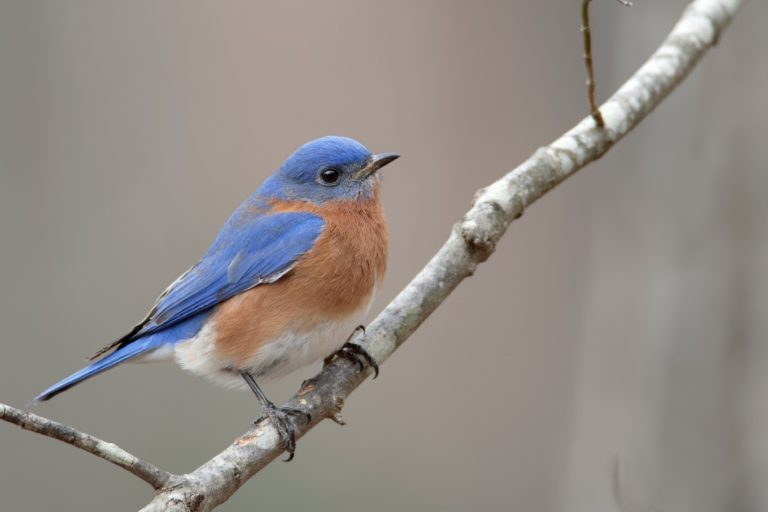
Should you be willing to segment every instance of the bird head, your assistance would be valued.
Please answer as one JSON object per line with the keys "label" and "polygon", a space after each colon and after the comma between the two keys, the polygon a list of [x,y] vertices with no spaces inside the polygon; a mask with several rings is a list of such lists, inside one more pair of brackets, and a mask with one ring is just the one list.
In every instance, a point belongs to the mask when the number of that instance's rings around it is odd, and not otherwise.
{"label": "bird head", "polygon": [[379,179],[377,171],[400,156],[393,153],[373,154],[359,142],[347,137],[327,136],[306,143],[292,154],[263,186],[261,193],[287,200],[301,200],[319,204],[336,200],[354,200],[371,198]]}

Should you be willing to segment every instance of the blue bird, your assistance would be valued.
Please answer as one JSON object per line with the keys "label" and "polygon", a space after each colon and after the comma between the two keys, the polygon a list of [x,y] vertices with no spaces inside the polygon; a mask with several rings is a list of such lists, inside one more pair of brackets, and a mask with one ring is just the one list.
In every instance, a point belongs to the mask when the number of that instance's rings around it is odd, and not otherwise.
{"label": "blue bird", "polygon": [[388,237],[380,199],[380,169],[399,157],[392,153],[373,154],[358,142],[347,137],[327,136],[302,145],[231,215],[203,257],[163,292],[144,319],[124,336],[99,351],[91,359],[96,361],[43,391],[35,400],[43,402],[87,379],[128,361],[176,361],[183,369],[230,387],[253,390],[292,458],[296,445],[291,415],[304,414],[294,409],[276,407],[259,388],[257,381],[279,377],[331,354],[366,357],[344,342],[367,314],[386,270]]}

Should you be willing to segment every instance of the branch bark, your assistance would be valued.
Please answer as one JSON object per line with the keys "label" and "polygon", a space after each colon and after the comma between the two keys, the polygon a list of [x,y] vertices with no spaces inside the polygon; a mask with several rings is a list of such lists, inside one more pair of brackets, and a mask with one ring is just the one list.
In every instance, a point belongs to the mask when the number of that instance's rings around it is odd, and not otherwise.
{"label": "branch bark", "polygon": [[[478,266],[490,256],[511,222],[522,215],[525,209],[557,185],[591,162],[599,158],[628,133],[685,78],[708,49],[715,44],[743,1],[739,0],[694,0],[657,51],[601,108],[605,127],[597,127],[591,115],[552,143],[539,149],[527,160],[493,184],[477,192],[472,207],[454,227],[447,241],[431,260],[369,326],[366,333],[354,339],[381,365],[447,297],[463,279],[473,274]],[[174,475],[155,468],[111,444],[57,423],[0,405],[0,418],[18,424],[24,428],[66,441],[125,468],[159,489],[152,501],[142,510],[146,512],[199,512],[210,511],[233,495],[247,480],[280,455],[283,450],[278,434],[268,420],[261,421],[223,451],[187,475]],[[371,373],[370,367],[360,373],[353,362],[337,358],[312,379],[306,382],[288,404],[311,413],[312,421],[295,425],[297,437],[301,437],[323,419],[341,421],[339,415],[346,399]],[[54,425],[63,433],[54,435],[44,431],[46,424]],[[69,436],[83,441],[70,442]]]}
{"label": "branch bark", "polygon": [[0,419],[17,425],[23,429],[44,435],[72,445],[123,468],[151,485],[154,489],[160,489],[169,482],[173,475],[154,466],[129,453],[116,445],[52,420],[0,403]]}

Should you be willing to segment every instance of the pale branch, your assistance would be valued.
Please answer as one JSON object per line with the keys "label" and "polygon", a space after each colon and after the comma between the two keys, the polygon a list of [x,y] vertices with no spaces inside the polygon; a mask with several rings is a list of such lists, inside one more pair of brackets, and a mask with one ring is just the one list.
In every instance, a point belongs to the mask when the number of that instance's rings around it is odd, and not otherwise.
{"label": "pale branch", "polygon": [[[591,27],[589,17],[589,6],[592,0],[582,0],[581,16],[582,20],[581,30],[583,35],[583,44],[584,50],[583,57],[587,73],[587,78],[588,98],[591,115],[598,127],[604,127],[604,120],[596,102],[595,95],[595,90],[596,86],[594,78],[594,69],[592,55],[592,46]],[[628,7],[633,4],[628,0],[616,0],[622,5]]]}
{"label": "pale branch", "polygon": [[[477,193],[471,208],[455,226],[446,242],[428,263],[355,341],[363,346],[380,365],[393,353],[476,267],[488,258],[512,221],[520,216],[526,208],[573,174],[608,151],[612,145],[628,133],[686,77],[709,47],[715,43],[744,0],[694,0],[657,51],[602,107],[604,127],[596,126],[593,117],[588,117],[554,142],[537,150],[531,157],[505,176]],[[176,475],[161,470],[114,445],[56,422],[0,403],[0,419],[16,424],[22,428],[64,441],[126,469],[158,490],[153,500],[142,510],[146,512],[203,512],[211,510],[231,497],[247,480],[284,451],[279,436],[268,420],[262,420],[222,452],[189,474]],[[336,358],[311,380],[305,382],[288,404],[311,413],[312,420],[295,425],[297,437],[301,437],[324,418],[342,423],[340,412],[346,399],[371,373],[370,367],[360,372],[355,364],[345,359]]]}
{"label": "pale branch", "polygon": [[151,485],[154,489],[160,489],[170,481],[173,475],[154,466],[129,453],[113,443],[107,442],[58,422],[0,403],[0,419],[17,425],[23,429],[50,437],[72,445],[118,466],[130,472]]}
{"label": "pale branch", "polygon": [[[537,150],[533,156],[501,179],[476,194],[473,206],[455,226],[446,242],[431,260],[369,326],[365,334],[356,339],[381,365],[449,295],[463,279],[473,274],[478,264],[487,259],[511,222],[522,214],[527,207],[587,164],[601,157],[616,142],[629,132],[683,80],[732,19],[742,0],[694,0],[657,51],[602,107],[605,126],[599,129],[590,116],[551,144]],[[214,458],[159,492],[142,511],[209,511],[226,500],[247,480],[279,455],[283,451],[277,432],[268,422],[262,421]],[[310,424],[297,424],[297,436],[301,436],[323,419],[336,417],[349,394],[371,373],[370,368],[359,374],[352,362],[337,358],[314,378],[304,384],[288,405],[302,408],[313,415]]]}

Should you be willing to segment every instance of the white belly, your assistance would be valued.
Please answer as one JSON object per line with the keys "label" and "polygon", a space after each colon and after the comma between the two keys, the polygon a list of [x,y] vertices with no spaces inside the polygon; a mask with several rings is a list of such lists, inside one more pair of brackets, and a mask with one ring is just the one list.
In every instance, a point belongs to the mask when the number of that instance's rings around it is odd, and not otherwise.
{"label": "white belly", "polygon": [[231,361],[218,356],[215,351],[216,337],[216,327],[214,321],[208,321],[194,338],[175,344],[174,353],[176,362],[184,369],[196,375],[205,377],[219,384],[235,389],[249,389],[239,372],[243,370],[249,371],[258,382],[283,376],[295,370],[308,365],[337,351],[346,341],[355,328],[362,323],[370,306],[369,304],[354,313],[340,320],[321,322],[311,330],[299,331],[286,330],[278,337],[264,344],[244,363]]}

